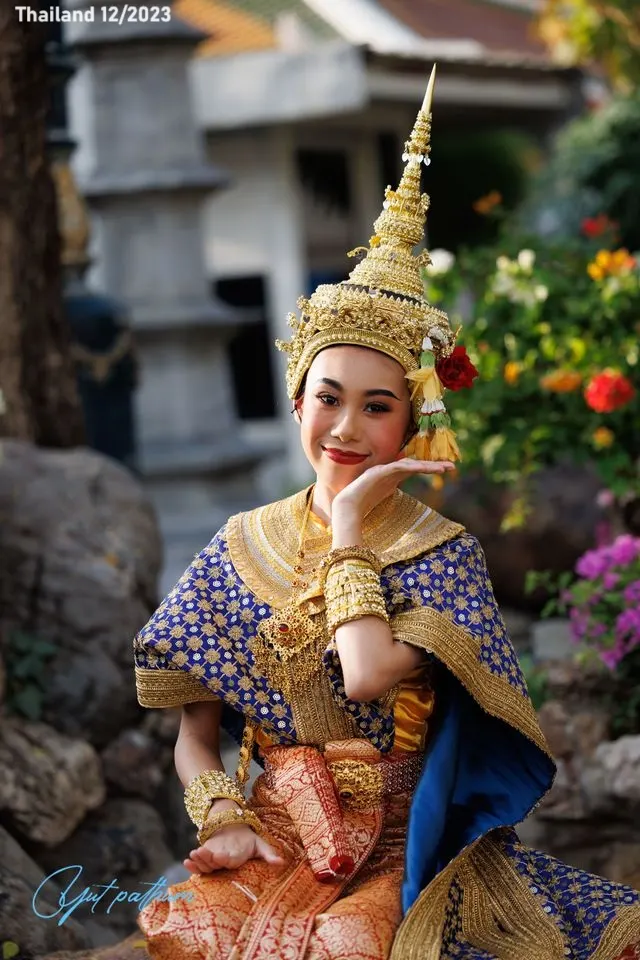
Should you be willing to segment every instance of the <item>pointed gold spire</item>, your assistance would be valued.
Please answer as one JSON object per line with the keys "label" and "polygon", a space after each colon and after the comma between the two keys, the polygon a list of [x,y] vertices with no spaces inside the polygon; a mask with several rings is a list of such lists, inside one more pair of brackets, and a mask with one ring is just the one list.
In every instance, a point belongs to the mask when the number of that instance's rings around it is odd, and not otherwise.
{"label": "pointed gold spire", "polygon": [[426,255],[414,256],[413,250],[423,240],[426,216],[430,201],[427,194],[421,192],[421,164],[429,165],[431,144],[431,113],[436,73],[434,64],[422,105],[402,156],[405,166],[398,188],[387,187],[382,211],[374,225],[375,232],[365,257],[354,269],[345,283],[359,285],[417,299],[423,297],[423,286],[420,269],[428,261]]}
{"label": "pointed gold spire", "polygon": [[[297,396],[304,375],[317,352],[332,344],[363,345],[383,352],[397,360],[407,373],[420,369],[426,342],[431,343],[434,355],[449,356],[456,342],[446,314],[425,300],[421,269],[431,261],[426,251],[414,255],[414,248],[423,241],[429,198],[421,189],[422,164],[430,164],[431,116],[436,74],[435,66],[430,75],[425,96],[403,154],[404,169],[397,188],[386,187],[383,208],[374,225],[375,232],[367,247],[358,248],[366,254],[346,280],[335,284],[320,284],[310,298],[299,299],[300,319],[293,314],[288,318],[294,334],[289,342],[276,341],[277,348],[288,353],[287,374],[287,391],[290,399]],[[420,422],[423,399],[419,391],[414,391],[413,401],[416,424]],[[444,411],[444,404],[435,411]]]}
{"label": "pointed gold spire", "polygon": [[434,92],[437,64],[434,63],[420,113],[431,115],[432,111],[433,92]]}

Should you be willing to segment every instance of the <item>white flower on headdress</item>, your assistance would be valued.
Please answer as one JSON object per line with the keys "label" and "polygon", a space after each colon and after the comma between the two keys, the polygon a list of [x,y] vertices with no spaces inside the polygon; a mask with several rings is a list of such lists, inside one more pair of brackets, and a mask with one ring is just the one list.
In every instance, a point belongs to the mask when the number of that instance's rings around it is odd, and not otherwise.
{"label": "white flower on headdress", "polygon": [[531,272],[535,263],[536,255],[534,251],[530,249],[523,249],[518,253],[517,261],[520,268],[527,273]]}
{"label": "white flower on headdress", "polygon": [[445,274],[451,269],[455,262],[455,255],[451,252],[443,248],[437,248],[429,252],[431,263],[424,269],[429,276],[436,276]]}
{"label": "white flower on headdress", "polygon": [[427,332],[429,337],[442,343],[446,340],[446,334],[441,328],[434,326]]}

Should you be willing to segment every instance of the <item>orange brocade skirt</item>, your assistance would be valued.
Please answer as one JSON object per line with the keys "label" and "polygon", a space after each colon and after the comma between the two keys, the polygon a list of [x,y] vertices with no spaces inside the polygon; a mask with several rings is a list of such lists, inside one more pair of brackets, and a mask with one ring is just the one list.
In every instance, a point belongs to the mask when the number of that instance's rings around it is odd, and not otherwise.
{"label": "orange brocade skirt", "polygon": [[[152,900],[141,913],[138,923],[146,938],[146,949],[153,960],[332,960],[386,960],[402,917],[400,895],[403,872],[406,827],[411,795],[410,783],[416,781],[418,756],[384,757],[364,740],[352,740],[326,745],[324,756],[311,747],[272,747],[265,751],[266,771],[256,781],[249,806],[259,815],[267,837],[285,860],[284,868],[253,859],[237,869],[194,876],[170,888],[171,900]],[[342,870],[351,870],[347,876],[335,875]]]}

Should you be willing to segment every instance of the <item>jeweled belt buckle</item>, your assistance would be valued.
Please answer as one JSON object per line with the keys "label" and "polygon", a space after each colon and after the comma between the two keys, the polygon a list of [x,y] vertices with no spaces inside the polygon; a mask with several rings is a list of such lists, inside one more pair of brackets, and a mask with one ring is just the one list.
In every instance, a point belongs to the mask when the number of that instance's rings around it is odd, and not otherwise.
{"label": "jeweled belt buckle", "polygon": [[341,804],[348,810],[362,810],[377,805],[385,795],[385,787],[383,773],[377,764],[372,764],[356,760],[345,759],[330,762],[326,765],[333,778]]}

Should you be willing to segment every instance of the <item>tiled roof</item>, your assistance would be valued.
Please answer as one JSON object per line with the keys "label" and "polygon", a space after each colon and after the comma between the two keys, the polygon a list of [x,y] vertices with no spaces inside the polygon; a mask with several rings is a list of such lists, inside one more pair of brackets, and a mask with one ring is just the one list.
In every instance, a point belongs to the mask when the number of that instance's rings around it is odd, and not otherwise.
{"label": "tiled roof", "polygon": [[533,15],[523,9],[517,9],[485,0],[378,0],[386,10],[422,37],[432,39],[470,39],[478,41],[493,53],[510,54],[520,57],[548,60],[549,55],[544,45],[533,33]]}
{"label": "tiled roof", "polygon": [[275,46],[275,36],[271,24],[263,19],[246,13],[238,9],[233,5],[215,0],[175,0],[172,9],[174,15],[209,36],[200,45],[197,51],[198,55],[220,55],[267,48]]}
{"label": "tiled roof", "polygon": [[309,28],[321,38],[332,35],[331,29],[299,0],[213,0],[175,0],[172,9],[175,16],[208,35],[196,50],[199,56],[225,55],[269,48],[277,45],[275,22],[280,13],[296,12],[305,27]]}

